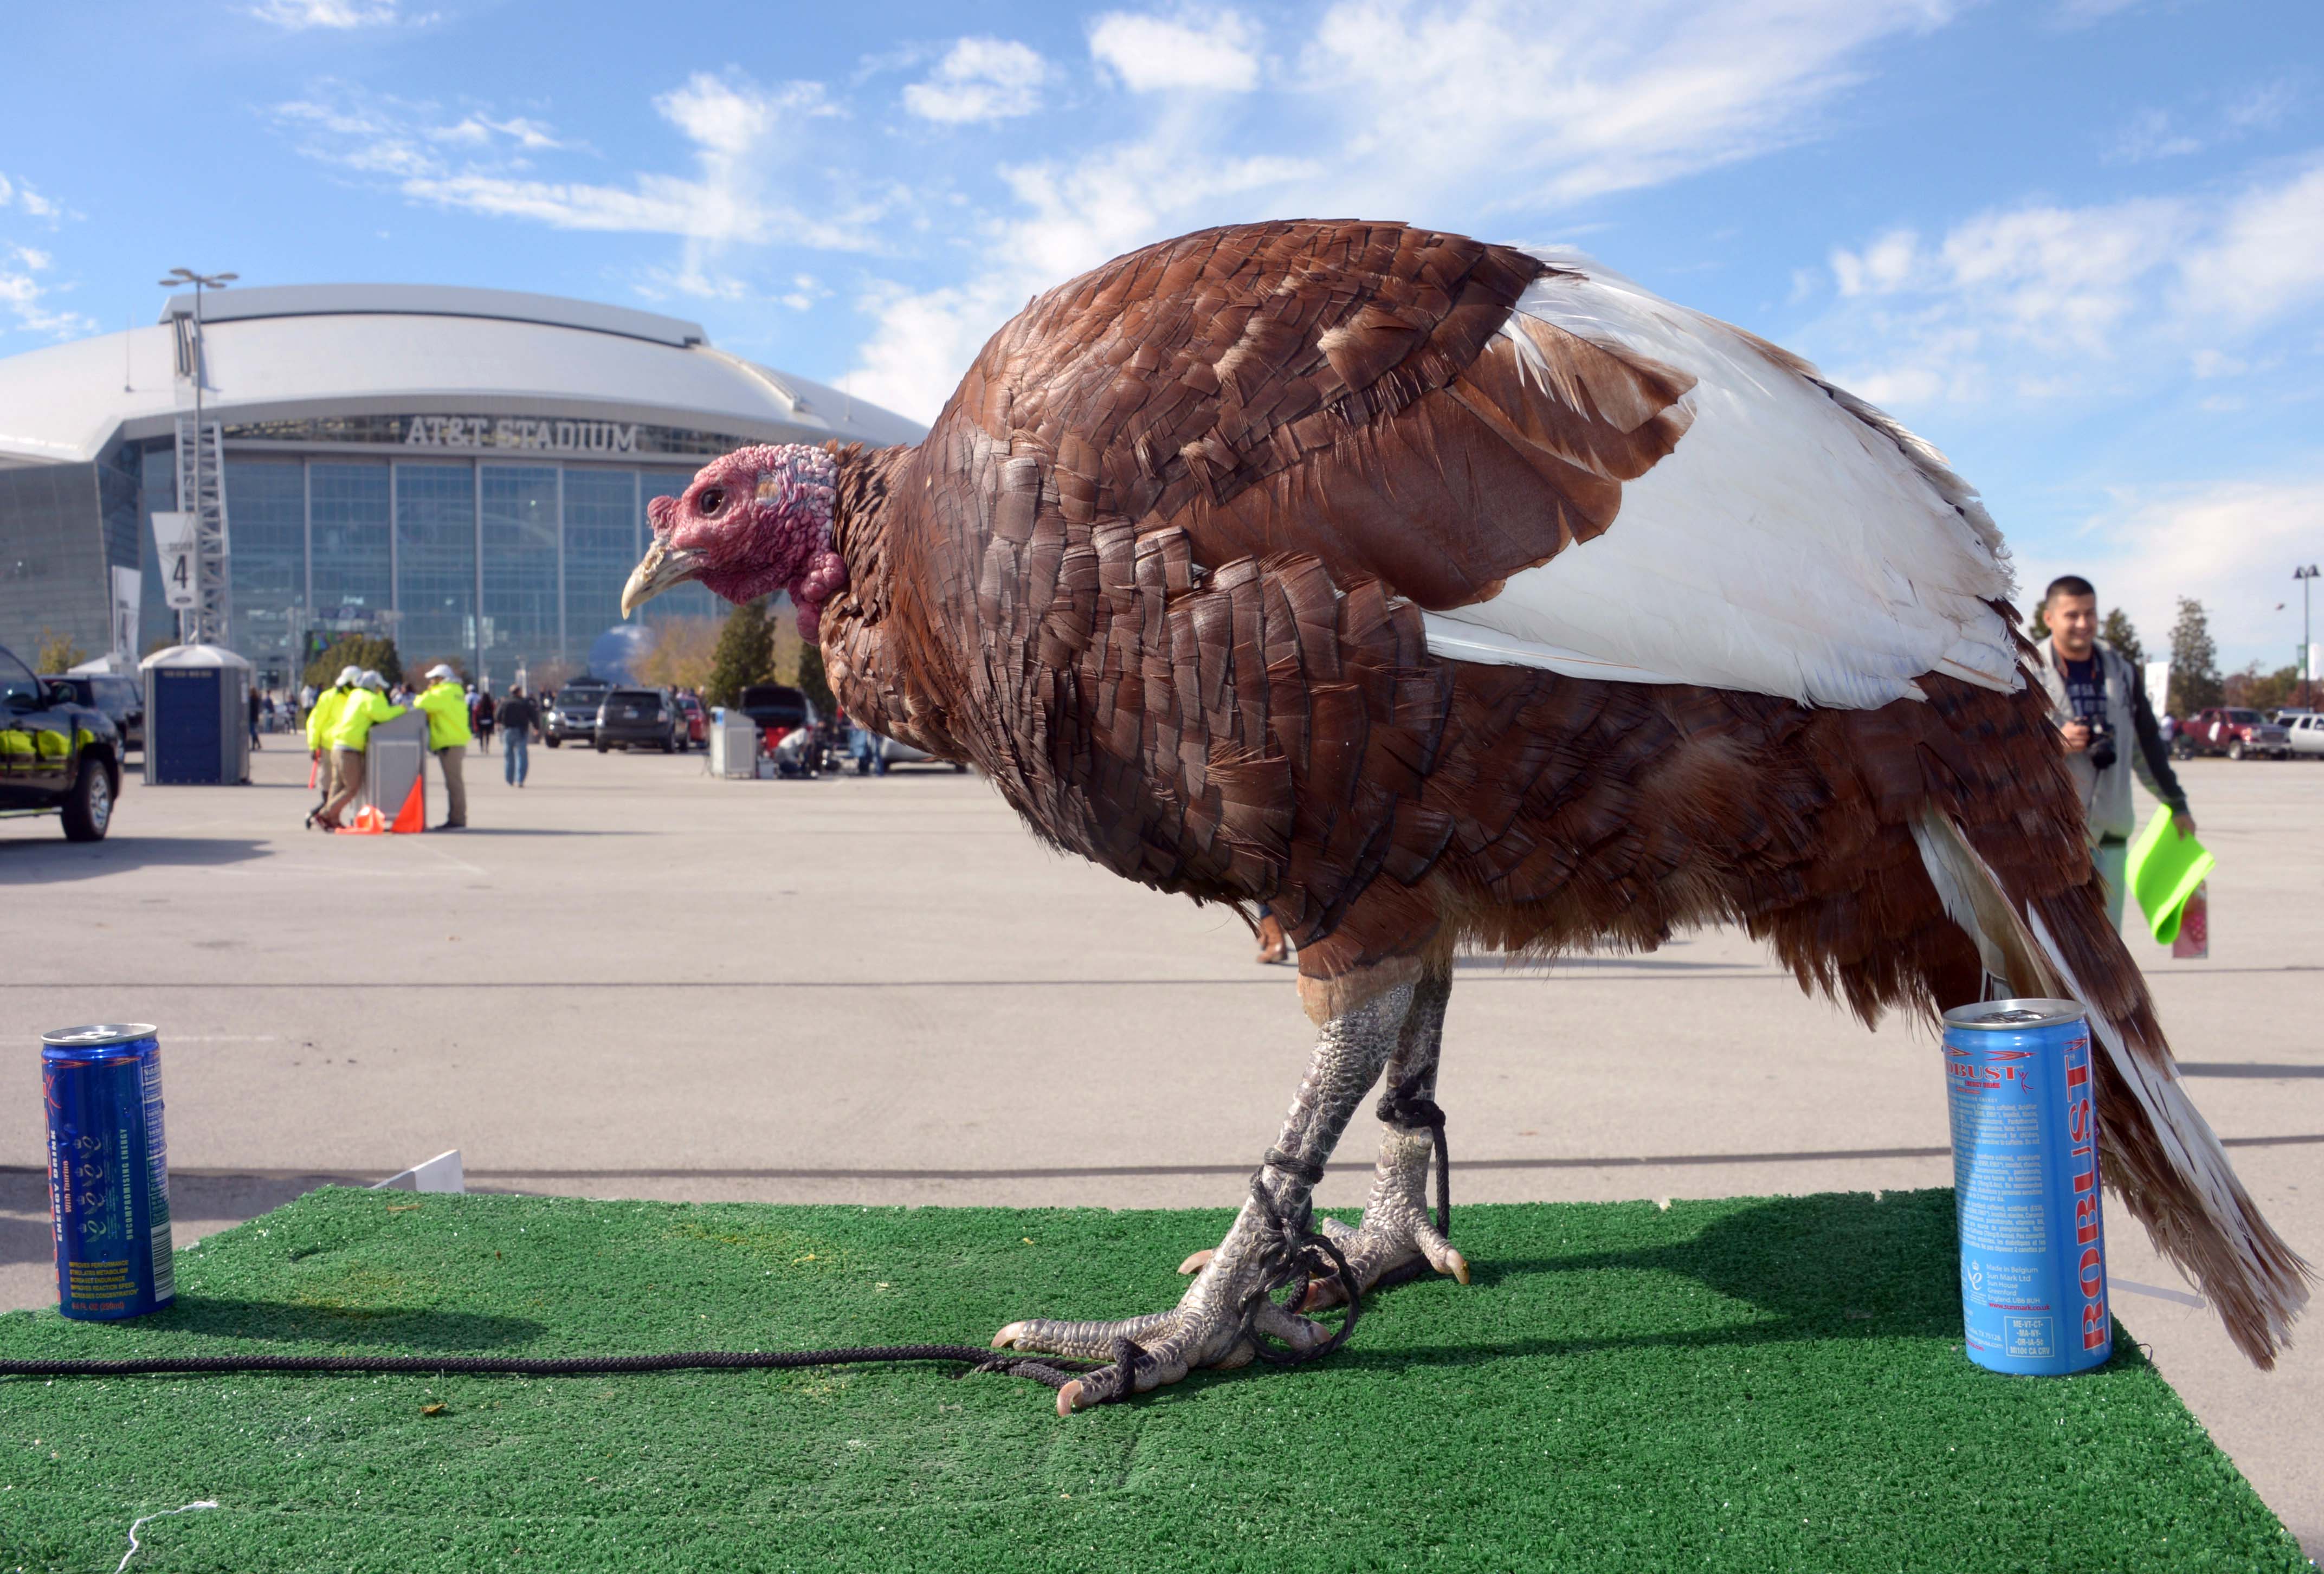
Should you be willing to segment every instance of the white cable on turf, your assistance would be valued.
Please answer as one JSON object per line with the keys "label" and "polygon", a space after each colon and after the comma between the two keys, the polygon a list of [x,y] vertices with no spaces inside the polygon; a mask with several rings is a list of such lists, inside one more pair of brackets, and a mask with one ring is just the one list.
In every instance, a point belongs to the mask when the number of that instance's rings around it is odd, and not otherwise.
{"label": "white cable on turf", "polygon": [[216,1509],[221,1505],[215,1500],[198,1500],[174,1509],[150,1514],[135,1520],[129,1528],[128,1536],[129,1547],[121,1561],[116,1567],[115,1574],[122,1574],[141,1546],[137,1533],[140,1528],[153,1519],[202,1510]]}

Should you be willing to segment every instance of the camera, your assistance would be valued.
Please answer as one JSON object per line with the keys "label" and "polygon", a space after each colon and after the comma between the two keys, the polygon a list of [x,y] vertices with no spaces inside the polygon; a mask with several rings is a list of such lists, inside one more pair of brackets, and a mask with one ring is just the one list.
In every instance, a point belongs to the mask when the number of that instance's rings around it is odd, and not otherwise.
{"label": "camera", "polygon": [[2116,741],[2109,724],[2102,719],[2092,719],[2086,723],[2090,734],[2087,748],[2088,758],[2094,770],[2102,772],[2115,766],[2118,758]]}

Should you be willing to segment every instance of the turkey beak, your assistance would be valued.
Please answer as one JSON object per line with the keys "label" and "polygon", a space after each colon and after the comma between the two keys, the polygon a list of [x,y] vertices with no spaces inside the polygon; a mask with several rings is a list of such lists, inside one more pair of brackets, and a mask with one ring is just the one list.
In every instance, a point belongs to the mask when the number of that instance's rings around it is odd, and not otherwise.
{"label": "turkey beak", "polygon": [[672,546],[668,536],[656,536],[646,555],[629,577],[621,596],[621,611],[625,619],[638,606],[672,586],[696,577],[705,564],[701,554]]}

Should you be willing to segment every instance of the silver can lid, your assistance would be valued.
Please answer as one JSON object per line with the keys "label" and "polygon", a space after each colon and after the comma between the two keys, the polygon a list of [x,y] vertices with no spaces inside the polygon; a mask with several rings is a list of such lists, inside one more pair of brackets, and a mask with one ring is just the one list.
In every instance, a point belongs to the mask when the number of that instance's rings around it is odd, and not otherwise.
{"label": "silver can lid", "polygon": [[2076,1001],[2036,998],[1985,1001],[1947,1009],[1942,1018],[1946,1027],[2003,1031],[2023,1031],[2083,1020],[2086,1015],[2084,1008]]}
{"label": "silver can lid", "polygon": [[78,1048],[95,1048],[158,1037],[158,1027],[144,1024],[99,1024],[49,1031],[42,1035],[43,1045]]}

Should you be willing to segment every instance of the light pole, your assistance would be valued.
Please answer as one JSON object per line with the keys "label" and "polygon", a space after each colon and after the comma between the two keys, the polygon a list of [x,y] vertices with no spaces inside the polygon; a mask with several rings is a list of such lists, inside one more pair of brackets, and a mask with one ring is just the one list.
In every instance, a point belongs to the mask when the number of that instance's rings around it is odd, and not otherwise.
{"label": "light pole", "polygon": [[2303,594],[2303,636],[2300,665],[2301,675],[2301,705],[2305,708],[2311,706],[2310,690],[2312,676],[2312,646],[2310,642],[2310,604],[2312,584],[2319,576],[2319,566],[2313,564],[2295,569],[2294,579],[2301,584]]}
{"label": "light pole", "polygon": [[176,290],[191,283],[197,295],[194,314],[194,345],[191,368],[195,390],[197,443],[197,477],[199,473],[199,435],[201,423],[203,381],[202,307],[203,292],[205,289],[222,289],[238,278],[238,273],[229,272],[204,275],[182,267],[171,269],[170,276],[158,281],[161,288]]}
{"label": "light pole", "polygon": [[[180,266],[158,282],[162,289],[178,290],[190,283],[197,294],[189,370],[194,382],[195,402],[190,497],[179,500],[179,508],[198,511],[203,492],[203,403],[204,356],[202,300],[205,289],[222,289],[239,277],[234,272],[205,275]],[[192,637],[207,639],[222,637],[201,627],[207,612],[204,603],[198,599],[192,612]],[[189,638],[185,618],[181,618],[180,640]],[[181,465],[180,475],[189,474]]]}

